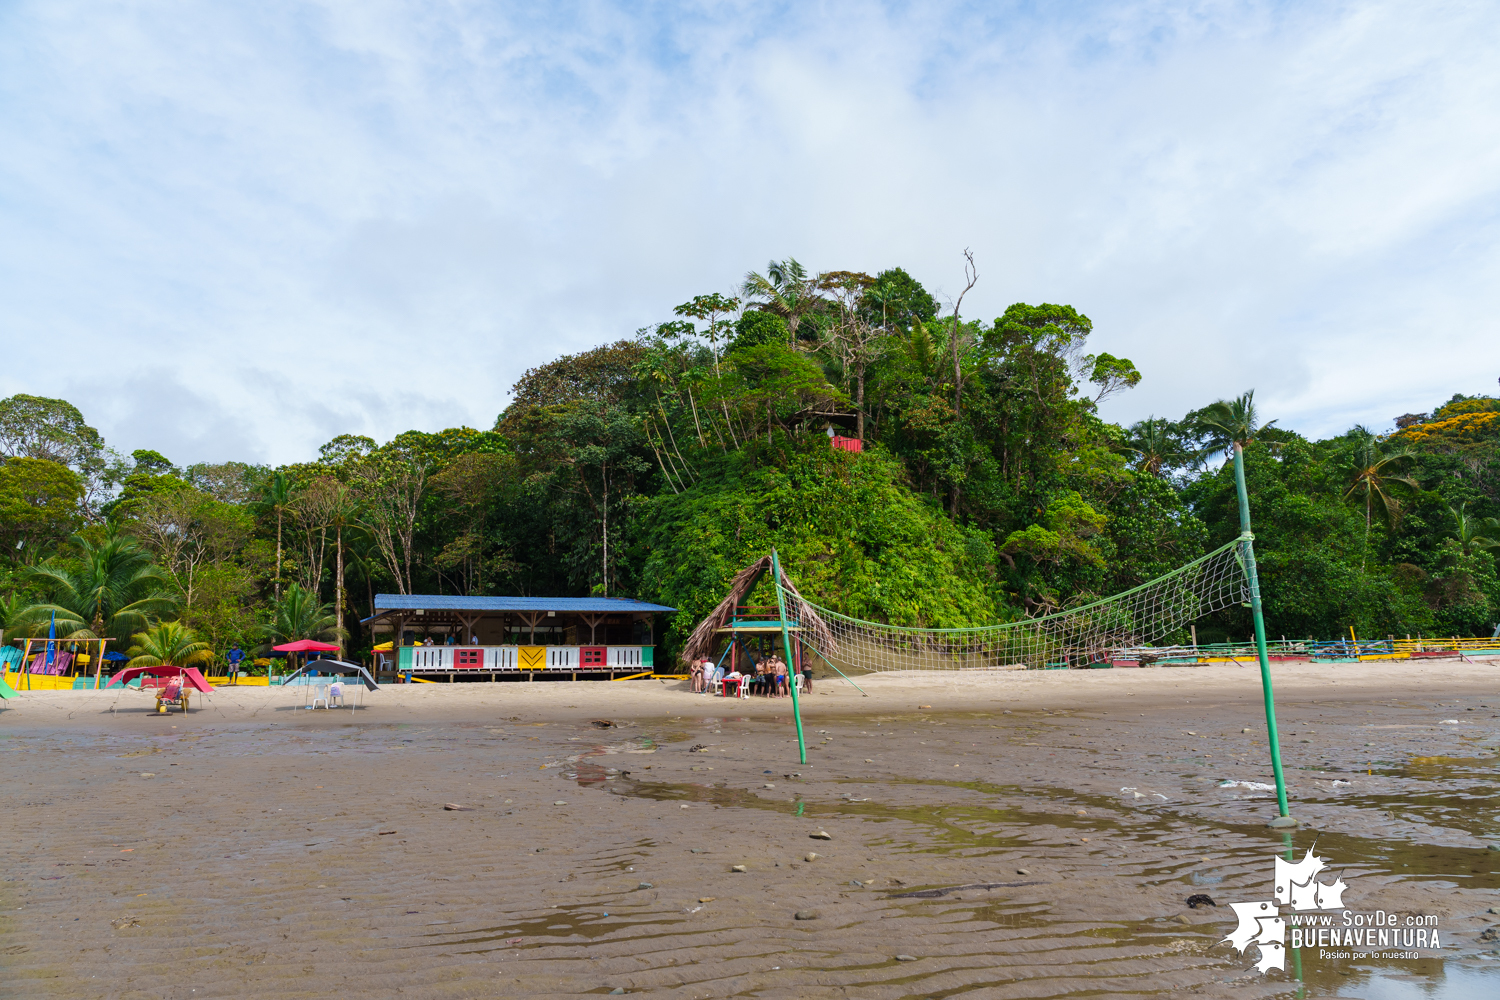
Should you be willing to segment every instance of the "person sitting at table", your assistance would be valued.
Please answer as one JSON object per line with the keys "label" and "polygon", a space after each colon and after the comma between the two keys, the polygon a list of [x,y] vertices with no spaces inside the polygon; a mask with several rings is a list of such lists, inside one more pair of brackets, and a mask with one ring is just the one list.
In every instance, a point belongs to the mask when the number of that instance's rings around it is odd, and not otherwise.
{"label": "person sitting at table", "polygon": [[743,682],[744,676],[738,669],[737,665],[731,664],[729,672],[725,674],[723,679],[724,683],[723,690],[726,694],[731,684],[735,686],[737,694],[738,692],[738,685]]}

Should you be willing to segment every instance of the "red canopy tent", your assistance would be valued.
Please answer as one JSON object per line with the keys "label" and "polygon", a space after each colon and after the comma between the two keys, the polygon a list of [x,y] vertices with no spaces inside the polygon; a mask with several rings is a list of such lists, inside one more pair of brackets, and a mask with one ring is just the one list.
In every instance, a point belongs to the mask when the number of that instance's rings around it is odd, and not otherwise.
{"label": "red canopy tent", "polygon": [[171,665],[147,666],[146,667],[128,668],[112,676],[106,687],[119,683],[125,684],[139,676],[168,677],[181,675],[184,685],[205,693],[211,693],[214,689],[196,668]]}
{"label": "red canopy tent", "polygon": [[272,647],[275,652],[335,652],[342,648],[337,645],[319,642],[314,640],[306,639]]}

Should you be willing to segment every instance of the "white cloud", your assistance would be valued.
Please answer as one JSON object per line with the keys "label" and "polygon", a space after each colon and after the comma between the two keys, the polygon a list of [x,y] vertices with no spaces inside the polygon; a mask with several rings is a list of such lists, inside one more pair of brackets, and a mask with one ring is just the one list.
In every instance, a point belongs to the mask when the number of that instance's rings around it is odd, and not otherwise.
{"label": "white cloud", "polygon": [[1140,389],[1108,404],[1116,420],[1180,412],[1250,387],[1283,424],[1323,434],[1493,387],[1495,350],[1500,72],[1491,64],[1500,17],[1491,5],[1098,4],[1048,18],[1031,9],[941,5],[665,6],[348,3],[85,5],[17,4],[0,17],[0,271],[8,361],[0,388],[72,398],[117,448],[154,447],[175,459],[299,460],[342,430],[385,438],[408,427],[487,426],[525,367],[631,333],[697,292],[730,288],[746,269],[791,253],[813,267],[905,267],[939,293],[958,290],[963,247],[974,247],[982,274],[970,311],[992,317],[1014,300],[1072,302],[1096,321],[1095,347],[1134,358],[1147,375]]}

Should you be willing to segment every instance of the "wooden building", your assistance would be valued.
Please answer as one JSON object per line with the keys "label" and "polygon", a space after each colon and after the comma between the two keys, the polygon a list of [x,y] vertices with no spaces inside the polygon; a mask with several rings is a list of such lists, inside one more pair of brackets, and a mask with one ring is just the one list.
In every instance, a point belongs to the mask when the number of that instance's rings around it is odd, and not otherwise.
{"label": "wooden building", "polygon": [[387,674],[398,672],[415,676],[444,675],[450,680],[463,675],[488,679],[597,676],[611,678],[653,672],[657,614],[675,611],[669,607],[621,598],[477,597],[378,594],[374,601],[375,614],[364,621],[378,641],[395,640],[394,652],[377,653],[377,671]]}

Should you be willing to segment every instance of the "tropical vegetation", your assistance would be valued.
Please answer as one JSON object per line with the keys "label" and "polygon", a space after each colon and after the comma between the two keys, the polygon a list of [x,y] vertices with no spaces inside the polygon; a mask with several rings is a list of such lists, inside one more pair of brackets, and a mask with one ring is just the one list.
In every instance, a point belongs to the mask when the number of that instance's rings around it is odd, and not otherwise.
{"label": "tropical vegetation", "polygon": [[[231,460],[182,466],[149,448],[117,455],[68,401],[21,395],[0,401],[0,616],[7,640],[56,628],[68,640],[106,637],[138,657],[217,659],[234,644],[257,648],[308,637],[367,651],[375,593],[602,595],[643,598],[681,609],[664,640],[672,648],[722,596],[730,575],[774,546],[809,598],[865,619],[938,627],[993,623],[1043,614],[1137,586],[1239,535],[1231,457],[1244,454],[1270,633],[1291,636],[1491,633],[1500,614],[1500,398],[1456,395],[1429,413],[1401,414],[1385,432],[1360,426],[1318,441],[1285,426],[1246,387],[1226,385],[1201,407],[1121,427],[1100,417],[1099,403],[1149,378],[1127,359],[1094,348],[1094,323],[1072,305],[1015,303],[993,319],[963,314],[964,295],[945,307],[906,271],[816,271],[790,257],[750,272],[734,291],[695,294],[646,330],[524,372],[489,429],[409,430],[384,443],[347,433],[303,461],[273,468]],[[1239,608],[1198,624],[1199,639],[1246,637],[1249,620]],[[981,277],[969,256],[962,261],[965,293]]]}

